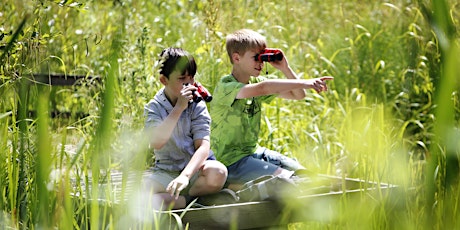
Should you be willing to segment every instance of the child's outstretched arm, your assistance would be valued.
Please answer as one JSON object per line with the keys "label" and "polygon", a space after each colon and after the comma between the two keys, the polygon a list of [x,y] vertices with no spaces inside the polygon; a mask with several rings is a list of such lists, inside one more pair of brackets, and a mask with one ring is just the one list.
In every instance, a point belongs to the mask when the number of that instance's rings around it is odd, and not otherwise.
{"label": "child's outstretched arm", "polygon": [[[293,89],[288,91],[282,92],[280,93],[280,97],[287,99],[301,100],[301,99],[305,98],[306,94],[305,90],[303,89]],[[282,69],[283,74],[289,79],[298,79],[298,78],[294,71],[289,66],[285,69]]]}
{"label": "child's outstretched arm", "polygon": [[236,99],[247,98],[261,96],[265,95],[278,94],[282,97],[288,99],[299,99],[296,97],[292,97],[292,91],[295,90],[312,89],[319,93],[320,92],[328,90],[326,82],[328,80],[333,80],[333,77],[328,76],[324,77],[309,79],[272,79],[266,80],[262,82],[253,84],[248,84],[241,88],[236,97]]}
{"label": "child's outstretched arm", "polygon": [[[272,66],[279,70],[284,74],[287,79],[299,79],[296,74],[289,65],[288,61],[286,57],[283,52],[283,51],[280,50],[282,54],[282,59],[278,61],[269,62]],[[303,89],[294,89],[281,93],[280,97],[288,99],[294,99],[298,100],[303,99],[306,95],[305,90]]]}

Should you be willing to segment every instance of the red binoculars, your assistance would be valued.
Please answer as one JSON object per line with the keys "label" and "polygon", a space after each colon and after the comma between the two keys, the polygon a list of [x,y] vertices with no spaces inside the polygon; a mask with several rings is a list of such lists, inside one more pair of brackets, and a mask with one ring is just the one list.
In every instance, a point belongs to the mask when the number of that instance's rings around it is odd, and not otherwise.
{"label": "red binoculars", "polygon": [[[198,89],[196,90],[194,90],[193,93],[193,102],[195,102],[197,103],[204,99],[205,102],[209,102],[212,100],[212,96],[211,94],[204,86],[197,82],[196,81],[193,85]],[[184,86],[187,86],[188,84],[189,83],[185,83]]]}
{"label": "red binoculars", "polygon": [[270,48],[265,48],[262,53],[256,55],[255,58],[256,61],[266,62],[279,61],[283,59],[283,55],[281,51],[282,50]]}

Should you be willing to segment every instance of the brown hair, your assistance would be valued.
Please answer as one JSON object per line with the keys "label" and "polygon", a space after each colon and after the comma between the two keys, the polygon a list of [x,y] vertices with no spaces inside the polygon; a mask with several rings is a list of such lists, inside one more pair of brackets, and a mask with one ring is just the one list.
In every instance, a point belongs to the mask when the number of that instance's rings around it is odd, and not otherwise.
{"label": "brown hair", "polygon": [[231,63],[233,63],[232,56],[233,53],[237,53],[241,55],[244,55],[246,51],[251,50],[260,50],[266,48],[266,41],[265,37],[258,33],[252,30],[248,29],[241,29],[229,34],[226,38],[226,46],[227,54],[229,55]]}

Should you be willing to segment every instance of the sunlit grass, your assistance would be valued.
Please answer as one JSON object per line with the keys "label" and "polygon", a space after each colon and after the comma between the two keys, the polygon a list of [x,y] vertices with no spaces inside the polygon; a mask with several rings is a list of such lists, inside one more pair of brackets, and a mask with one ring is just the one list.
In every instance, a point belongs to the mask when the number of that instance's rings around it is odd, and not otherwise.
{"label": "sunlit grass", "polygon": [[[453,228],[460,215],[459,208],[460,200],[458,173],[459,146],[458,59],[458,26],[458,6],[449,1],[447,9],[440,0],[425,4],[436,14],[430,15],[420,2],[397,3],[377,1],[363,3],[359,1],[278,1],[180,1],[168,2],[126,1],[88,2],[64,1],[60,3],[33,1],[29,4],[8,1],[0,7],[0,15],[5,21],[1,28],[0,109],[0,167],[1,211],[0,228],[25,229],[57,228],[62,229],[87,229],[91,226],[102,229],[159,229],[172,228],[178,220],[173,216],[164,217],[139,208],[128,188],[128,177],[123,175],[120,192],[131,198],[116,205],[115,188],[98,186],[113,171],[137,174],[129,180],[140,181],[142,172],[151,164],[143,133],[143,106],[160,87],[157,78],[157,54],[166,46],[180,46],[194,54],[198,63],[198,80],[211,90],[220,77],[229,73],[230,67],[224,48],[225,34],[242,27],[253,28],[266,36],[270,46],[283,48],[293,69],[303,78],[331,75],[336,78],[329,84],[330,91],[318,95],[311,90],[303,101],[276,100],[265,107],[260,144],[295,157],[310,170],[316,173],[355,178],[370,182],[398,185],[394,192],[360,193],[356,196],[315,204],[317,218],[329,219],[330,207],[337,208],[336,222],[313,221],[291,224],[288,229],[396,229]],[[103,85],[96,85],[86,82],[81,85],[65,88],[38,86],[25,77],[38,72],[57,72],[101,77]],[[47,114],[54,108],[73,113],[71,118],[51,119]],[[275,69],[267,65],[268,74],[280,75]],[[75,114],[82,111],[90,116],[78,119]],[[100,202],[94,197],[104,197],[107,202]],[[68,195],[80,191],[78,198]],[[28,110],[36,111],[36,116],[29,115]]]}

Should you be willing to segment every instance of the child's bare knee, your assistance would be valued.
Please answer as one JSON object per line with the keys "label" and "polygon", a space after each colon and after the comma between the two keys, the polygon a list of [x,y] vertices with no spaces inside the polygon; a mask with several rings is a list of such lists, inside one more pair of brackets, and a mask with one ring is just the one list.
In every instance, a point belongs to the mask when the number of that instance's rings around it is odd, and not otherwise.
{"label": "child's bare knee", "polygon": [[225,182],[227,177],[227,171],[225,170],[217,169],[215,170],[214,170],[208,174],[206,182],[208,187],[213,191],[215,192],[221,190],[224,185]]}

